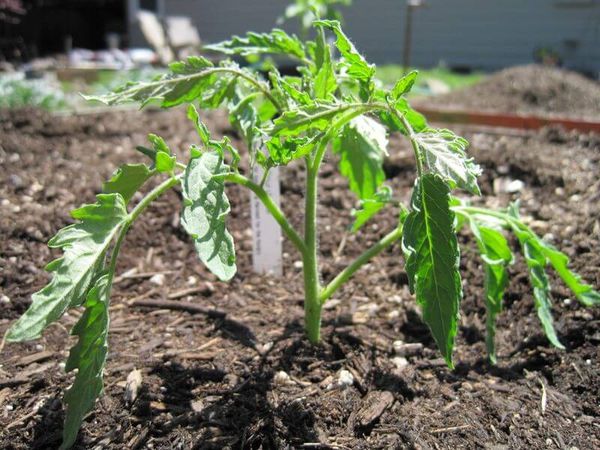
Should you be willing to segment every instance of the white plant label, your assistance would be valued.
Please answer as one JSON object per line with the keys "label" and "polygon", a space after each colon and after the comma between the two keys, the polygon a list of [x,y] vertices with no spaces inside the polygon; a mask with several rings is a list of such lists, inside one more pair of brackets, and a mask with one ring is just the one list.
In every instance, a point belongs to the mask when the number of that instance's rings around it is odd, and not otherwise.
{"label": "white plant label", "polygon": [[[282,238],[281,231],[277,223],[264,206],[260,200],[252,191],[250,195],[251,209],[251,221],[253,240],[253,268],[255,272],[263,274],[269,274],[277,276],[282,276]],[[270,170],[266,181],[263,187],[277,206],[280,206],[280,195],[279,168],[275,167]],[[264,172],[262,168],[256,164],[252,170],[252,178],[255,183],[260,183]]]}

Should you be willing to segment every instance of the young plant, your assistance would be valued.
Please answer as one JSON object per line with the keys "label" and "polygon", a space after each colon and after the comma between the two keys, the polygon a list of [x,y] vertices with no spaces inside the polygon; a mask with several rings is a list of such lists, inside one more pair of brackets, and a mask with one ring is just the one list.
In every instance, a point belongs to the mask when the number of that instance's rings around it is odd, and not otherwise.
{"label": "young plant", "polygon": [[339,6],[350,6],[353,0],[295,0],[292,4],[288,5],[284,12],[283,16],[278,18],[278,23],[282,23],[286,20],[295,19],[299,21],[302,36],[307,36],[312,29],[314,20],[321,18],[343,22],[343,18],[341,12],[336,8]]}
{"label": "young plant", "polygon": [[[48,243],[65,254],[47,266],[54,275],[52,281],[34,296],[29,310],[7,330],[6,341],[15,342],[38,338],[49,324],[59,319],[67,309],[84,306],[84,312],[72,332],[80,338],[70,353],[65,370],[79,369],[65,397],[66,409],[63,449],[73,445],[81,422],[102,391],[102,374],[107,352],[108,308],[118,254],[126,233],[151,202],[170,189],[179,187],[183,195],[181,223],[192,239],[202,263],[222,281],[230,280],[236,273],[235,245],[225,223],[230,207],[225,187],[234,183],[248,188],[263,202],[303,260],[305,325],[308,340],[315,345],[320,341],[321,313],[324,303],[371,258],[400,241],[410,287],[443,357],[450,368],[462,295],[457,230],[467,225],[474,234],[484,263],[487,318],[487,346],[491,362],[495,362],[495,317],[501,312],[503,295],[508,282],[507,268],[513,261],[513,252],[504,233],[513,232],[521,247],[533,287],[535,306],[544,331],[553,345],[563,349],[552,324],[550,287],[546,267],[550,265],[585,306],[600,304],[600,295],[568,269],[568,257],[540,239],[519,217],[515,204],[500,212],[469,205],[451,195],[457,188],[478,195],[477,177],[481,169],[466,155],[467,141],[450,131],[430,127],[423,116],[411,108],[404,96],[412,87],[418,73],[412,72],[400,79],[390,91],[378,88],[374,82],[375,68],[356,49],[335,20],[315,20],[316,40],[305,42],[280,30],[262,34],[252,33],[210,47],[231,55],[280,54],[298,60],[298,76],[281,76],[274,67],[264,76],[227,60],[216,65],[198,56],[170,65],[170,72],[150,82],[132,82],[108,95],[93,98],[109,105],[138,101],[142,106],[155,102],[166,108],[189,103],[188,115],[197,129],[200,144],[191,148],[188,162],[178,160],[161,137],[149,134],[150,148],[137,148],[151,159],[151,165],[125,164],[103,187],[95,202],[71,212],[78,222],[63,229]],[[322,284],[318,269],[318,233],[317,218],[319,170],[330,147],[339,162],[339,169],[362,206],[354,212],[354,233],[386,207],[398,208],[397,225],[326,284]],[[266,175],[273,167],[302,162],[306,175],[304,228],[297,231],[259,183],[252,181],[238,165],[241,156],[228,139],[214,140],[196,109],[226,107],[231,122],[245,140],[251,163],[261,166]],[[411,203],[406,209],[393,196],[392,189],[384,184],[383,161],[388,151],[387,133],[400,132],[410,141],[416,162],[416,177]],[[131,206],[133,196],[151,178],[163,179],[136,204]],[[334,61],[325,33],[333,33],[340,61]]]}

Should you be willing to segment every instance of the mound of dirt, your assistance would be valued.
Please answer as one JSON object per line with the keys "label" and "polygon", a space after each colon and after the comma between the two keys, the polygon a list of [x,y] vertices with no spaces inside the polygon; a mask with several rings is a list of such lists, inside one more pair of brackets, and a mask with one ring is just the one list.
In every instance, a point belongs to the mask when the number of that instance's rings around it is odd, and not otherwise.
{"label": "mound of dirt", "polygon": [[582,117],[593,119],[600,119],[600,84],[572,71],[538,65],[524,65],[503,70],[491,76],[481,83],[431,99],[430,103],[439,106],[508,112],[520,114],[534,114]]}

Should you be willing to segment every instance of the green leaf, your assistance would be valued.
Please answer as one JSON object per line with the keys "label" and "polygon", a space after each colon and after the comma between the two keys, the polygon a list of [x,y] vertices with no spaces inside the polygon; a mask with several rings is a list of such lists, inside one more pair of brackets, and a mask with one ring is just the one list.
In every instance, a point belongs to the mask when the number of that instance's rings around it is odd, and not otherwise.
{"label": "green leaf", "polygon": [[376,192],[373,198],[369,198],[361,201],[360,205],[360,209],[352,211],[352,215],[356,218],[352,226],[352,232],[356,232],[391,201],[392,191],[390,187],[383,185],[378,192]]}
{"label": "green leaf", "polygon": [[347,69],[348,75],[364,83],[370,83],[375,73],[375,66],[368,63],[362,55],[358,52],[353,44],[342,30],[339,20],[318,20],[312,23],[316,26],[320,26],[325,27],[332,31],[336,36],[336,45],[344,61]]}
{"label": "green leaf", "polygon": [[294,35],[289,35],[284,31],[280,29],[273,29],[270,33],[260,33],[250,32],[246,34],[246,37],[235,36],[230,40],[210,45],[204,47],[205,50],[215,51],[230,55],[251,56],[258,54],[280,54],[297,58],[298,59],[304,59],[306,55],[303,43]]}
{"label": "green leaf", "polygon": [[133,196],[152,175],[154,173],[144,164],[124,164],[118,169],[117,169],[109,180],[103,184],[103,193],[109,194],[114,193],[119,193],[127,204]]}
{"label": "green leaf", "polygon": [[364,112],[368,112],[371,107],[356,103],[349,103],[335,104],[322,102],[324,103],[316,103],[284,112],[281,116],[274,120],[274,125],[271,129],[265,130],[272,136],[278,135],[285,136],[297,136],[309,130],[318,131],[322,131],[329,130],[336,119],[341,116],[349,114],[352,115],[359,115]]}
{"label": "green leaf", "polygon": [[563,281],[575,295],[578,300],[585,306],[595,306],[600,305],[600,293],[594,290],[592,286],[583,282],[580,276],[572,271],[568,267],[569,259],[566,255],[548,244],[544,243],[540,248],[557,273]]}
{"label": "green leaf", "polygon": [[318,99],[327,99],[337,90],[337,84],[333,65],[331,59],[331,53],[330,48],[326,41],[322,27],[317,30],[317,36],[315,53],[316,71],[314,79],[314,87],[315,97]]}
{"label": "green leaf", "polygon": [[65,394],[66,412],[61,449],[69,449],[75,441],[82,422],[87,413],[93,409],[96,400],[101,394],[103,390],[103,370],[106,359],[108,345],[107,338],[109,326],[108,304],[109,300],[109,276],[105,274],[98,279],[88,293],[85,303],[85,311],[71,332],[79,337],[77,344],[71,348],[65,369],[67,372],[77,369],[77,374],[73,384]]}
{"label": "green leaf", "polygon": [[[409,124],[412,129],[412,131],[418,133],[428,128],[427,122],[424,116],[411,107],[405,98],[402,97],[394,102],[393,106],[397,110],[399,115],[403,116]],[[379,112],[379,116],[383,123],[392,131],[399,131],[405,135],[411,134],[406,130],[404,125],[400,119],[396,115],[386,111]],[[381,101],[386,101],[386,91],[376,91],[376,98]]]}
{"label": "green leaf", "polygon": [[172,154],[170,149],[162,137],[156,135],[152,133],[148,135],[148,139],[151,143],[153,146],[153,148],[157,153],[160,152],[166,153],[168,155]]}
{"label": "green leaf", "polygon": [[469,223],[477,242],[479,250],[484,260],[485,266],[485,292],[486,316],[486,344],[490,360],[492,364],[496,364],[496,351],[495,342],[496,320],[497,315],[502,311],[502,302],[505,290],[508,284],[508,275],[506,267],[513,262],[513,256],[507,241],[500,231],[479,224],[471,217]]}
{"label": "green leaf", "polygon": [[187,111],[187,117],[193,122],[196,129],[197,133],[201,140],[204,146],[208,146],[210,139],[210,134],[205,124],[201,121],[200,116],[196,108],[193,104],[190,104]]}
{"label": "green leaf", "polygon": [[214,176],[229,172],[227,167],[224,163],[221,155],[211,152],[204,153],[198,158],[193,159],[189,162],[182,180],[183,194],[185,199],[181,221],[184,228],[193,238],[198,255],[207,268],[221,280],[226,281],[232,278],[236,272],[234,240],[226,228],[225,219],[230,210],[229,202],[224,191],[225,186],[222,178]]}
{"label": "green leaf", "polygon": [[450,191],[443,179],[434,174],[426,174],[417,181],[413,194],[411,205],[412,210],[406,219],[404,225],[402,244],[406,259],[406,266],[411,292],[416,293],[416,298],[423,311],[423,318],[430,328],[437,344],[449,367],[453,367],[452,354],[457,328],[460,300],[462,296],[461,282],[459,270],[459,250],[454,228],[454,213],[449,209]]}
{"label": "green leaf", "polygon": [[315,144],[315,139],[306,136],[302,137],[283,137],[276,136],[266,143],[269,154],[269,158],[265,161],[265,165],[269,167],[285,165],[292,161],[303,157],[310,154]]}
{"label": "green leaf", "polygon": [[108,94],[99,96],[83,96],[88,100],[96,100],[108,105],[136,102],[144,106],[152,102],[157,102],[165,108],[198,101],[202,108],[217,108],[230,96],[233,89],[242,82],[251,86],[255,89],[259,86],[266,91],[270,88],[256,73],[239,67],[235,62],[225,61],[216,67],[205,58],[191,57],[184,61],[170,64],[170,72],[152,81],[146,82],[133,82],[125,85]]}
{"label": "green leaf", "polygon": [[414,135],[413,138],[417,143],[421,152],[423,160],[429,170],[430,171],[439,175],[454,187],[458,186],[474,194],[481,194],[477,183],[477,178],[481,173],[480,167],[474,163],[472,159],[467,157],[466,150],[468,143],[466,140],[445,129],[427,129]]}
{"label": "green leaf", "polygon": [[159,151],[156,155],[156,160],[155,162],[156,166],[156,170],[161,173],[169,173],[173,171],[175,167],[176,163],[176,156],[171,156],[165,152]]}
{"label": "green leaf", "polygon": [[50,283],[32,296],[32,303],[28,310],[9,328],[6,338],[7,342],[25,341],[38,338],[47,326],[58,319],[68,308],[79,306],[84,300],[90,285],[97,276],[104,259],[106,251],[116,233],[128,217],[123,197],[118,194],[98,194],[96,204],[86,205],[70,213],[79,222],[62,229],[48,243],[49,247],[62,249],[64,253],[62,257],[51,262],[46,269],[54,274]]}
{"label": "green leaf", "polygon": [[385,174],[383,168],[383,161],[386,154],[388,142],[385,128],[375,121],[367,117],[361,116],[350,121],[343,129],[339,138],[334,141],[333,150],[341,156],[339,165],[340,171],[349,181],[350,188],[361,200],[373,198],[385,180]]}
{"label": "green leaf", "polygon": [[392,100],[397,101],[403,95],[409,92],[412,88],[416,80],[419,71],[411,71],[397,82],[391,92]]}
{"label": "green leaf", "polygon": [[190,57],[186,60],[169,64],[170,72],[152,81],[146,82],[130,82],[108,94],[97,96],[83,96],[87,100],[96,100],[108,105],[137,102],[143,106],[153,101],[157,101],[164,107],[169,107],[191,102],[198,98],[205,89],[213,84],[215,78],[215,74],[221,70],[204,58],[198,57]]}
{"label": "green leaf", "polygon": [[548,277],[545,271],[546,259],[541,243],[534,234],[513,225],[513,230],[521,245],[525,261],[528,267],[530,281],[533,287],[534,295],[534,301],[538,316],[541,322],[546,335],[550,342],[557,348],[564,349],[557,336],[554,328],[551,310],[551,302],[550,285]]}

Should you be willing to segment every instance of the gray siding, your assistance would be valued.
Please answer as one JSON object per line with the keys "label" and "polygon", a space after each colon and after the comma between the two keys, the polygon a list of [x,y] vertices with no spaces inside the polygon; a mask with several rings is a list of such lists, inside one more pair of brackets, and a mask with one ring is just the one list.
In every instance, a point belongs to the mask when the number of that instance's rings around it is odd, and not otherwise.
{"label": "gray siding", "polygon": [[[590,72],[600,72],[600,0],[426,0],[427,5],[414,12],[412,64],[428,68],[443,62],[450,66],[463,66],[487,70],[531,62],[536,48],[549,46],[560,53],[567,67]],[[212,42],[228,38],[231,34],[243,34],[246,30],[265,31],[271,29],[288,2],[281,0],[165,0],[164,10],[167,15],[187,15],[192,17],[204,42]],[[357,46],[375,63],[400,63],[402,54],[405,2],[401,0],[355,0],[352,7],[344,9],[347,31]]]}

